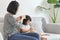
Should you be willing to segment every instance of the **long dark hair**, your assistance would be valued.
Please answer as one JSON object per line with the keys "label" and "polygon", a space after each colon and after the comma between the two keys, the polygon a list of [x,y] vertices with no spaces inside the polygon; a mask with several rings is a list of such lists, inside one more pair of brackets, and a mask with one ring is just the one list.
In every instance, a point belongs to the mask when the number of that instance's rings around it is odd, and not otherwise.
{"label": "long dark hair", "polygon": [[16,14],[19,4],[17,1],[11,1],[7,8],[7,11],[14,15]]}

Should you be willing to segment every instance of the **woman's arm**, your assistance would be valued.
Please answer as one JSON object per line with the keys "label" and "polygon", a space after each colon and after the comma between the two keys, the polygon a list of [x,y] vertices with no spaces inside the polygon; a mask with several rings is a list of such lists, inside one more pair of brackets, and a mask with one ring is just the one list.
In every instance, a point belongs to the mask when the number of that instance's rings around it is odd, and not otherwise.
{"label": "woman's arm", "polygon": [[16,21],[16,18],[15,20],[13,16],[8,16],[7,22],[8,21],[11,26],[12,24],[12,27],[16,27],[19,31],[20,30],[21,24]]}

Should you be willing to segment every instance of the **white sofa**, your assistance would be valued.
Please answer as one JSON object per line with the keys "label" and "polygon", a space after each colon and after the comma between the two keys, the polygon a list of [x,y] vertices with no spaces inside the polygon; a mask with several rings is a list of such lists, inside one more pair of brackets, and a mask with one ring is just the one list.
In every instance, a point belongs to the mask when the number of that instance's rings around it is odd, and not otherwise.
{"label": "white sofa", "polygon": [[46,33],[45,34],[47,33],[49,35],[45,36],[42,37],[47,38],[47,40],[60,40],[60,30],[59,32],[60,28],[60,25],[58,24],[53,24],[46,21],[50,21],[45,18],[41,17],[33,17],[32,20],[32,25],[33,23],[37,31],[37,32],[41,33],[39,32],[45,32],[42,34]]}
{"label": "white sofa", "polygon": [[3,37],[1,31],[0,34],[0,40],[3,40]]}
{"label": "white sofa", "polygon": [[[54,24],[46,23],[45,19],[44,18],[36,17],[32,17],[32,25],[37,29],[35,30],[39,33],[42,32],[49,33],[53,33],[60,34],[60,24]],[[3,31],[3,23],[4,25],[3,21],[4,23],[3,18],[0,18],[1,19],[0,22],[0,31],[3,35],[4,34]],[[42,20],[42,21],[41,22],[41,20]]]}
{"label": "white sofa", "polygon": [[4,22],[2,17],[1,19],[0,17],[0,32],[3,33],[3,23],[4,25],[3,21]]}
{"label": "white sofa", "polygon": [[3,26],[4,22],[3,24],[3,18],[0,18],[0,40],[3,40]]}
{"label": "white sofa", "polygon": [[[47,23],[45,19],[40,17],[32,17],[32,24],[36,29],[38,33],[40,32],[53,33],[60,34],[60,24]],[[4,25],[3,21],[4,23],[3,18],[0,18],[0,33],[1,31],[3,35],[3,23]]]}
{"label": "white sofa", "polygon": [[60,34],[60,23],[47,23],[45,19],[43,17],[41,21],[42,21],[42,28],[44,32],[49,33]]}

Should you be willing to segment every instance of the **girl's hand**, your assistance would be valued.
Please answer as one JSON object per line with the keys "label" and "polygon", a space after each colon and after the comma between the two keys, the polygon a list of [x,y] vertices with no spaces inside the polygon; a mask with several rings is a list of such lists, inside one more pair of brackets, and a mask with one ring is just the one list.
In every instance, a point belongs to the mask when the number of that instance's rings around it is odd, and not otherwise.
{"label": "girl's hand", "polygon": [[30,30],[25,29],[21,30],[24,32],[28,32]]}
{"label": "girl's hand", "polygon": [[30,32],[34,32],[35,31],[33,27],[31,27],[30,30]]}
{"label": "girl's hand", "polygon": [[21,29],[18,29],[18,32],[21,32]]}

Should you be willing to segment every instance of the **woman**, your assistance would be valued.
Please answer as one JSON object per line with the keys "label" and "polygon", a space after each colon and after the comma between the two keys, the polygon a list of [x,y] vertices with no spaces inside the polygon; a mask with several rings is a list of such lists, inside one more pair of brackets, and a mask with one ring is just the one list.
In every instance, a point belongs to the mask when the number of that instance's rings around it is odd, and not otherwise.
{"label": "woman", "polygon": [[5,15],[4,20],[4,28],[3,26],[4,32],[4,40],[21,40],[19,39],[23,40],[27,39],[26,40],[30,39],[31,40],[36,40],[38,39],[34,38],[28,36],[28,37],[24,35],[22,35],[18,32],[20,32],[20,28],[21,24],[19,24],[13,16],[14,14],[15,16],[18,10],[19,4],[17,1],[11,1],[7,8],[7,12],[9,12]]}
{"label": "woman", "polygon": [[14,1],[13,1],[8,5],[7,12],[9,12],[5,15],[4,20],[4,29],[3,27],[4,31],[4,40],[7,40],[8,38],[8,36],[10,36],[16,33],[17,32],[16,28],[19,29],[20,25],[18,24],[13,16],[14,15],[15,15],[17,11],[19,6],[18,2]]}

